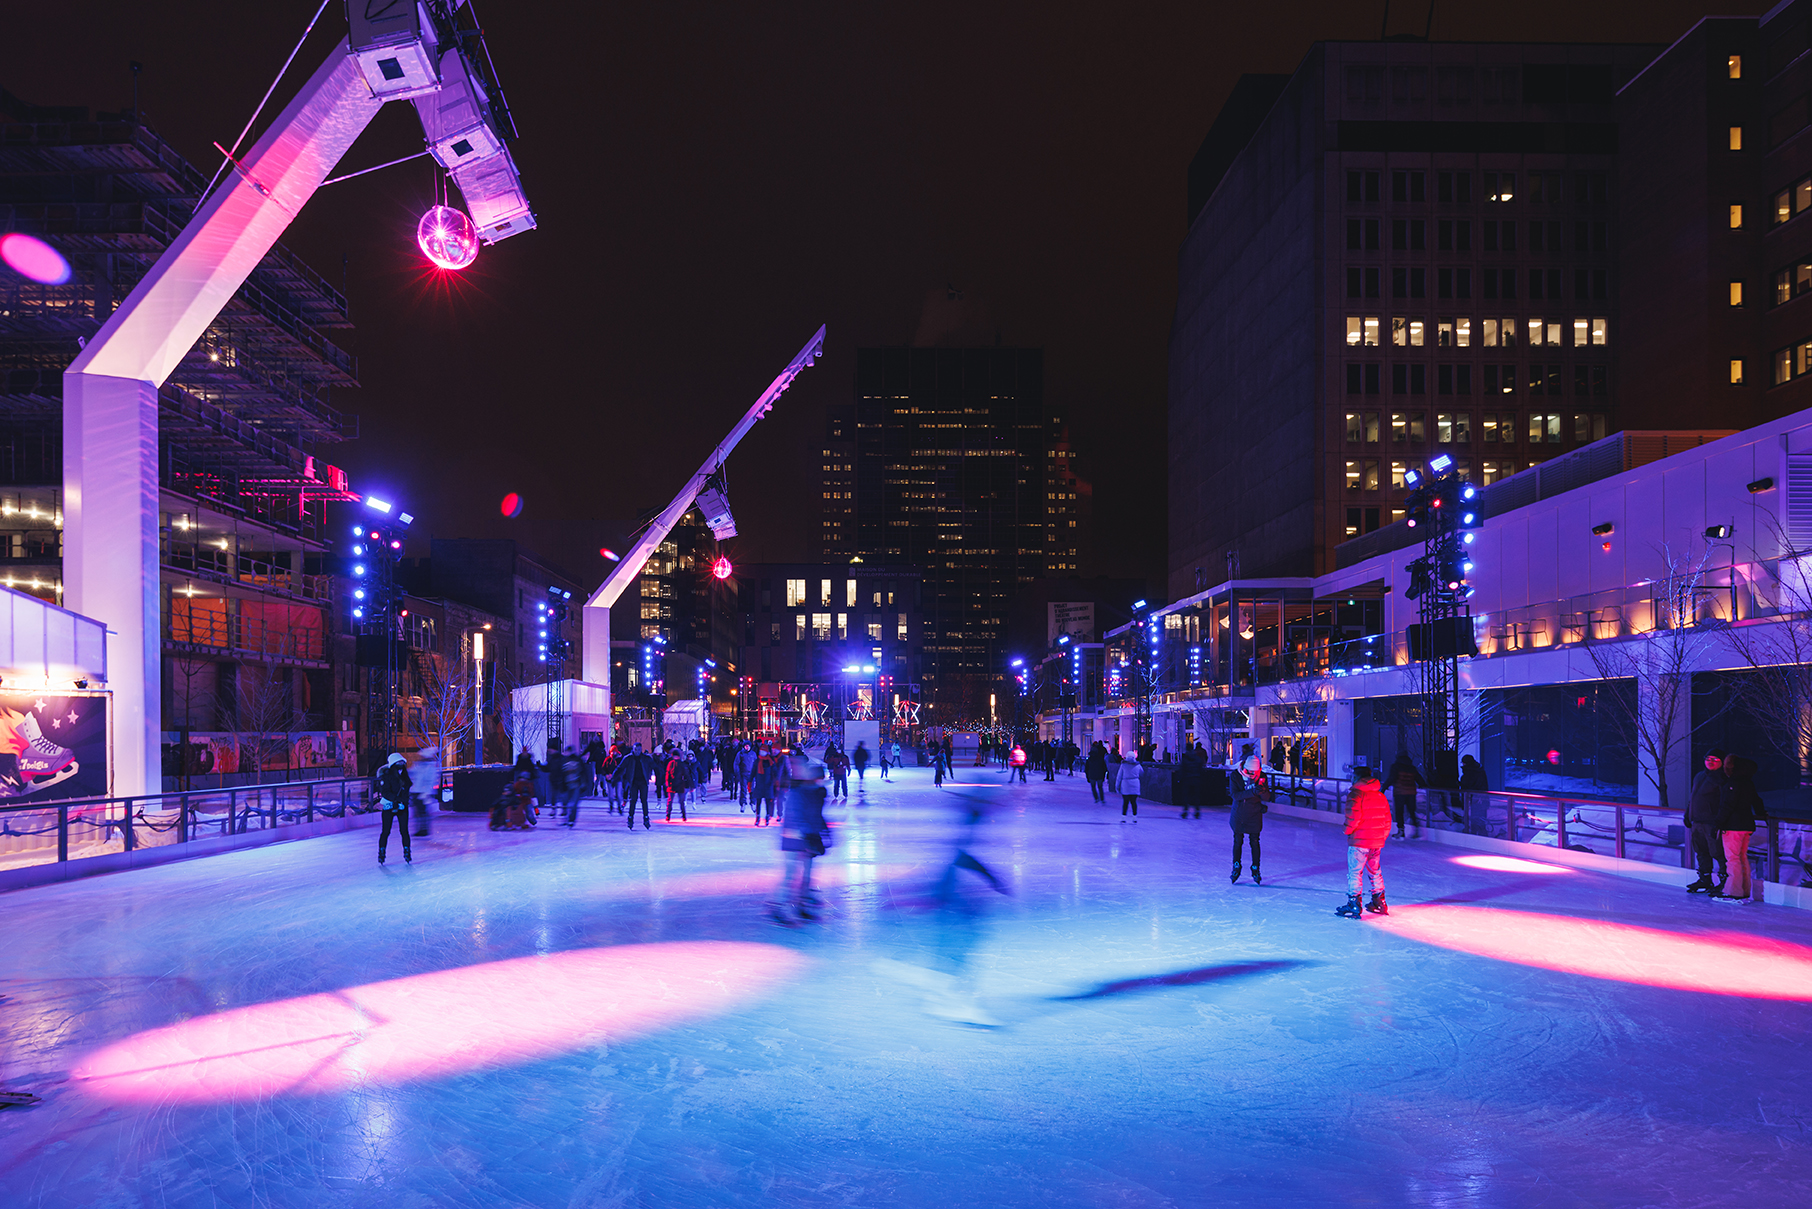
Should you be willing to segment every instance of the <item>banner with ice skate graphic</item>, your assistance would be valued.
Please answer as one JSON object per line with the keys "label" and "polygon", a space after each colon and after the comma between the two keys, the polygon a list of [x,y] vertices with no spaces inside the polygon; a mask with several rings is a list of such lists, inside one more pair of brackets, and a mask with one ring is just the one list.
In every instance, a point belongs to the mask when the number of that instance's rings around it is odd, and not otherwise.
{"label": "banner with ice skate graphic", "polygon": [[0,804],[105,796],[109,793],[107,696],[0,690]]}

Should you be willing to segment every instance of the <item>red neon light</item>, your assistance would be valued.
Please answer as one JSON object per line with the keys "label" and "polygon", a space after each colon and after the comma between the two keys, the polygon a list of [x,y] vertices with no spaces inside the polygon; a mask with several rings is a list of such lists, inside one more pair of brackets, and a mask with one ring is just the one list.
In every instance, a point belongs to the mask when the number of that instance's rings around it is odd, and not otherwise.
{"label": "red neon light", "polygon": [[1432,904],[1394,907],[1391,914],[1370,919],[1375,927],[1421,942],[1509,962],[1600,979],[1712,994],[1812,1002],[1812,948],[1735,932],[1710,932],[1691,935],[1604,921],[1472,906]]}
{"label": "red neon light", "polygon": [[500,510],[503,516],[512,519],[520,515],[523,508],[523,499],[518,493],[512,492],[504,496],[500,505]]}
{"label": "red neon light", "polygon": [[[225,1011],[137,1034],[86,1056],[72,1074],[88,1095],[109,1102],[208,1103],[298,1094],[332,1093],[374,1084],[393,1084],[527,1062],[729,1011],[802,971],[809,959],[777,945],[700,941],[575,950],[459,968]],[[534,1003],[536,1011],[512,1014],[507,1028],[477,1027],[505,1003]]]}

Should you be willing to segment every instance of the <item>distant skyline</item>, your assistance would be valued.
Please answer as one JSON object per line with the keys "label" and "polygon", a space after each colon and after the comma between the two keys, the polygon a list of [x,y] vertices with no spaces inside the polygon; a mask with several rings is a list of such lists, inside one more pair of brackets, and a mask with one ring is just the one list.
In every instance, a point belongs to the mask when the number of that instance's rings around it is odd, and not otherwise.
{"label": "distant skyline", "polygon": [[[828,324],[827,354],[744,442],[730,464],[740,560],[807,561],[816,527],[816,461],[827,405],[851,401],[856,347],[911,344],[928,294],[952,284],[985,302],[1003,344],[1045,348],[1048,401],[1069,419],[1080,472],[1095,481],[1094,530],[1083,545],[1083,572],[1161,578],[1165,572],[1164,371],[1190,159],[1241,72],[1290,72],[1316,39],[1375,40],[1385,5],[1299,4],[1284,23],[1264,9],[1162,3],[1119,12],[1088,6],[923,4],[897,11],[822,6],[777,12],[682,3],[610,14],[593,6],[507,6],[489,3],[483,27],[522,136],[515,151],[542,229],[487,250],[463,277],[437,280],[423,267],[410,233],[434,186],[425,159],[323,190],[284,239],[350,296],[363,389],[333,401],[361,418],[361,441],[321,452],[366,488],[406,501],[428,536],[513,537],[593,585],[607,570],[597,552],[639,508],[662,504],[819,323]],[[0,84],[32,104],[130,107],[136,59],[145,121],[206,171],[243,125],[315,7],[303,0],[253,6],[105,3],[15,7],[0,54]],[[1708,10],[1702,2],[1539,4],[1434,13],[1434,40],[1672,41]],[[341,167],[351,171],[420,149],[419,124],[407,106],[390,106]],[[276,110],[344,30],[330,10],[266,112]],[[1398,3],[1391,32],[1421,32],[1427,9]],[[511,490],[525,497],[521,518],[506,521],[497,504]]]}

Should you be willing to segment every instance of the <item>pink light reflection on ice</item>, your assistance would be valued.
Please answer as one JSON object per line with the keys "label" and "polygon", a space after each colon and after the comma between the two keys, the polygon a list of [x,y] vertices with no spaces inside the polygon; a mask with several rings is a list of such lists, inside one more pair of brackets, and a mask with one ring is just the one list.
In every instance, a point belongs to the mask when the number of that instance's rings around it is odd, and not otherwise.
{"label": "pink light reflection on ice", "polygon": [[[332,1093],[370,1084],[393,1084],[530,1062],[607,1041],[614,1042],[731,1010],[799,974],[809,959],[784,947],[757,943],[700,941],[609,947],[519,958],[414,976],[221,1012],[137,1034],[86,1056],[72,1074],[89,1095],[110,1102],[209,1103],[294,1094]],[[499,1004],[529,1007],[499,1019]]]}
{"label": "pink light reflection on ice", "polygon": [[1474,868],[1500,872],[1543,874],[1574,872],[1568,867],[1514,857],[1493,855],[1468,855],[1451,858],[1453,863]]}
{"label": "pink light reflection on ice", "polygon": [[69,263],[55,248],[35,237],[17,232],[0,236],[0,259],[17,272],[35,282],[48,285],[59,285],[68,281],[73,274]]}
{"label": "pink light reflection on ice", "polygon": [[1606,921],[1456,904],[1395,905],[1388,916],[1372,916],[1367,922],[1383,930],[1432,945],[1515,963],[1600,979],[1705,993],[1770,999],[1812,1001],[1812,948],[1742,933],[1720,931],[1689,935]]}

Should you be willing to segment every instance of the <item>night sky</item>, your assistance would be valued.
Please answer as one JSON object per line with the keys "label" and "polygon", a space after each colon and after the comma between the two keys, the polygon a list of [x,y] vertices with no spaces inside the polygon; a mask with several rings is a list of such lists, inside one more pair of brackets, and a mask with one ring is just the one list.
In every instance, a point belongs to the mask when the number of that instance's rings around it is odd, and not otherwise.
{"label": "night sky", "polygon": [[[285,238],[332,282],[346,275],[363,388],[335,400],[362,419],[361,441],[321,452],[367,490],[394,494],[436,536],[515,536],[594,584],[607,566],[596,552],[638,508],[663,503],[820,323],[828,324],[827,354],[743,443],[729,465],[741,561],[810,559],[825,407],[850,398],[855,347],[910,343],[929,292],[954,285],[987,308],[1002,343],[1046,348],[1047,399],[1067,416],[1096,500],[1084,572],[1162,578],[1165,568],[1164,418],[1167,346],[1189,161],[1240,72],[1291,72],[1313,40],[1377,38],[1383,4],[720,3],[544,4],[485,2],[478,13],[522,138],[513,147],[541,229],[489,249],[459,278],[426,272],[411,233],[435,186],[428,159],[324,189]],[[219,162],[209,142],[230,145],[308,20],[316,0],[226,4],[14,2],[0,37],[0,84],[31,103],[118,109],[132,104],[131,59],[144,63],[140,101],[147,123],[208,172]],[[1707,11],[1702,2],[1443,5],[1432,24],[1436,40],[1672,41]],[[422,149],[413,107],[390,104],[341,167],[345,172]],[[266,113],[272,115],[345,30],[335,0]],[[1421,31],[1426,7],[1398,2],[1391,32]],[[527,500],[520,519],[504,520],[496,505],[511,490]]]}

